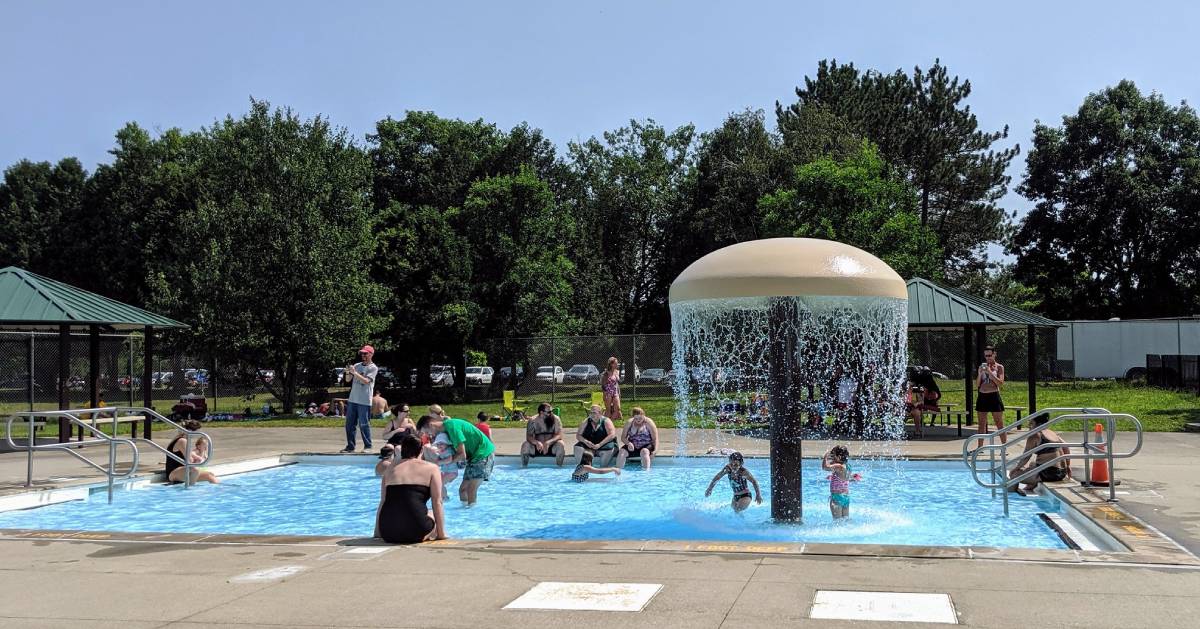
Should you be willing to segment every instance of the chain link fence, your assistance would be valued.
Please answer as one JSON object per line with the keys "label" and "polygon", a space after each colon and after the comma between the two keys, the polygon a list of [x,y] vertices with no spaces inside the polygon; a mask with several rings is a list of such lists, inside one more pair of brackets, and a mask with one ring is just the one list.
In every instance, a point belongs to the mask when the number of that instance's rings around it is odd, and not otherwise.
{"label": "chain link fence", "polygon": [[467,398],[472,401],[500,401],[504,390],[514,390],[517,397],[558,404],[590,401],[599,388],[600,381],[610,358],[616,358],[619,366],[622,398],[634,402],[641,398],[669,397],[672,393],[670,380],[672,347],[670,334],[647,334],[565,337],[544,337],[499,339],[487,343],[483,351],[487,356],[487,365],[467,365]]}
{"label": "chain link fence", "polygon": [[[96,357],[98,397],[103,404],[141,406],[144,402],[145,387],[149,387],[153,406],[161,412],[168,412],[185,397],[204,398],[209,416],[264,414],[264,410],[279,410],[280,403],[268,386],[276,380],[271,370],[258,370],[245,365],[221,365],[217,361],[166,351],[154,355],[149,383],[144,381],[144,338],[139,334],[99,334]],[[29,410],[36,411],[59,409],[60,344],[58,332],[0,331],[0,414]],[[69,408],[85,408],[91,405],[91,366],[90,335],[85,332],[71,333],[67,344],[65,401]],[[323,385],[333,385],[333,374],[322,371],[298,390],[298,404],[314,397]]]}

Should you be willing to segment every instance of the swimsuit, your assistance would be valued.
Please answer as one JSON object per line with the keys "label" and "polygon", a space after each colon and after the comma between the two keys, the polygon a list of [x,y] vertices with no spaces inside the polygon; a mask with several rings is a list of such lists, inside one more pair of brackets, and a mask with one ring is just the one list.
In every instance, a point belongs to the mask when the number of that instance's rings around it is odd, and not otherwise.
{"label": "swimsuit", "polygon": [[605,396],[614,396],[619,394],[619,376],[617,377],[605,377],[602,386],[602,391]]}
{"label": "swimsuit", "polygon": [[[736,475],[730,470],[728,476],[734,500],[738,500],[744,497],[749,498],[751,494],[747,486],[748,480],[743,471],[739,471]],[[725,467],[728,471],[728,466]]]}
{"label": "swimsuit", "polygon": [[[590,418],[587,419],[581,435],[583,439],[595,444],[605,439],[609,436],[609,432],[605,426],[603,418],[596,425]],[[596,453],[601,450],[615,449],[617,447],[615,441],[610,441],[596,449],[589,448],[581,443],[577,443],[578,446],[586,450]]]}
{"label": "swimsuit", "polygon": [[572,475],[571,480],[575,482],[579,482],[581,483],[587,481],[589,477],[589,473],[582,471],[582,466],[576,468]]}
{"label": "swimsuit", "polygon": [[634,454],[640,453],[640,450],[644,448],[652,452],[654,451],[653,440],[649,426],[645,425],[642,430],[638,431],[635,427],[631,427],[628,438]]}
{"label": "swimsuit", "polygon": [[850,506],[849,486],[851,471],[848,465],[844,466],[847,477],[842,479],[837,473],[831,473],[828,477],[830,484],[830,500],[840,507],[845,508]]}
{"label": "swimsuit", "polygon": [[[172,472],[176,469],[184,467],[184,464],[178,461],[174,457],[167,455],[165,461],[165,473],[168,481]],[[180,454],[174,450],[175,445],[187,437],[180,435],[173,440],[168,446],[168,451],[177,456],[184,457],[188,454]]]}
{"label": "swimsuit", "polygon": [[386,486],[385,500],[379,511],[379,527],[380,535],[387,543],[420,543],[434,528],[434,520],[429,517],[426,505],[431,496],[430,488],[426,485],[412,484],[395,484]]}

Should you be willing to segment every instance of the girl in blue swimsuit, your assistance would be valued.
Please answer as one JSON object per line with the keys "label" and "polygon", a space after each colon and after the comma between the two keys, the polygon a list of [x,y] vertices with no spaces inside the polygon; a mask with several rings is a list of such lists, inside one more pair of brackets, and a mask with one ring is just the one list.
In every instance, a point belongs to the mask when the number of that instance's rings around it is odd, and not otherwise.
{"label": "girl in blue swimsuit", "polygon": [[743,511],[749,506],[751,497],[747,484],[753,485],[755,502],[762,504],[761,492],[756,479],[744,465],[744,458],[741,453],[735,451],[729,455],[729,461],[713,478],[705,493],[706,497],[710,496],[714,487],[721,477],[728,475],[732,494],[731,506],[735,512]]}

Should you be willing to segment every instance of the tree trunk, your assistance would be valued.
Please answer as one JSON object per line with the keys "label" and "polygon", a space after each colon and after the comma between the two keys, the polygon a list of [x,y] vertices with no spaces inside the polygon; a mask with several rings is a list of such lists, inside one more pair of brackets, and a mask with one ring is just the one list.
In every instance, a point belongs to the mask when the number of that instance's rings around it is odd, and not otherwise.
{"label": "tree trunk", "polygon": [[288,361],[283,372],[283,398],[281,401],[283,407],[282,414],[288,414],[292,413],[295,407],[297,380],[297,369],[295,361]]}

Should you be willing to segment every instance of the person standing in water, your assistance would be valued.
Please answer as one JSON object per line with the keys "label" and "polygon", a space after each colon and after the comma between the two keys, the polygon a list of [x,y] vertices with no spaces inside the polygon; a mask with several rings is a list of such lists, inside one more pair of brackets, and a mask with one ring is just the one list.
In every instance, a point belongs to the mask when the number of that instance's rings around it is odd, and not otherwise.
{"label": "person standing in water", "polygon": [[714,487],[721,477],[728,475],[730,485],[733,495],[731,501],[731,506],[735,512],[740,512],[749,507],[751,499],[751,494],[748,488],[748,483],[754,486],[754,498],[758,505],[762,503],[761,491],[756,479],[744,465],[744,458],[741,453],[735,451],[729,455],[728,463],[713,478],[705,492],[706,497],[710,496]]}

